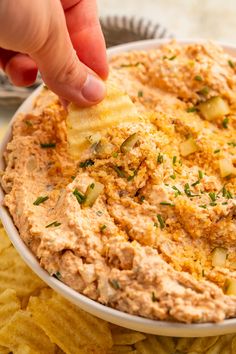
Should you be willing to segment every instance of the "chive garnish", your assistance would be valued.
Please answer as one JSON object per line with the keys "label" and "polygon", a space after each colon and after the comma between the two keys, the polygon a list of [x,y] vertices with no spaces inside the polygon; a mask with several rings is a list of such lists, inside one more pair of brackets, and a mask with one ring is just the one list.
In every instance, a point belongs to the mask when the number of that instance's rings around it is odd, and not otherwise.
{"label": "chive garnish", "polygon": [[105,224],[100,227],[100,231],[103,232],[107,227]]}
{"label": "chive garnish", "polygon": [[53,222],[45,226],[46,228],[53,227],[53,226],[56,227],[61,225],[61,223],[56,221]]}
{"label": "chive garnish", "polygon": [[232,199],[233,197],[230,191],[227,190],[225,186],[223,186],[222,193],[223,197],[224,197],[228,199]]}
{"label": "chive garnish", "polygon": [[211,199],[212,202],[215,202],[217,198],[216,193],[215,192],[211,192],[208,194],[210,199]]}
{"label": "chive garnish", "polygon": [[189,109],[188,107],[186,111],[189,113],[198,111],[199,110],[195,107],[189,107]]}
{"label": "chive garnish", "polygon": [[198,171],[199,179],[202,179],[203,177],[203,172],[200,170]]}
{"label": "chive garnish", "polygon": [[29,120],[25,120],[24,122],[27,126],[32,127],[33,125],[31,121]]}
{"label": "chive garnish", "polygon": [[36,205],[37,206],[49,199],[49,197],[48,196],[44,196],[43,198],[43,196],[39,196],[33,203],[33,205]]}
{"label": "chive garnish", "polygon": [[176,55],[171,56],[173,57],[167,58],[171,61],[174,60],[176,57]]}
{"label": "chive garnish", "polygon": [[61,276],[62,277],[60,272],[58,271],[53,274],[51,275],[54,277],[58,279],[59,280],[61,280]]}
{"label": "chive garnish", "polygon": [[73,175],[74,176],[71,176],[72,181],[73,180],[77,177]]}
{"label": "chive garnish", "polygon": [[138,97],[143,97],[143,91],[139,90],[141,91],[138,91]]}
{"label": "chive garnish", "polygon": [[206,276],[205,275],[205,271],[206,270],[202,269],[202,277]]}
{"label": "chive garnish", "polygon": [[230,146],[236,147],[236,142],[228,142],[227,144]]}
{"label": "chive garnish", "polygon": [[161,215],[159,214],[157,214],[157,218],[161,229],[163,229],[165,227],[165,223]]}
{"label": "chive garnish", "polygon": [[114,152],[113,154],[112,152],[112,157],[117,158],[118,156],[118,152]]}
{"label": "chive garnish", "polygon": [[140,202],[143,203],[145,199],[145,197],[144,196],[140,196]]}
{"label": "chive garnish", "polygon": [[194,78],[194,80],[199,81],[203,81],[202,77],[200,75],[196,75]]}
{"label": "chive garnish", "polygon": [[154,292],[152,292],[152,302],[157,302],[158,300]]}
{"label": "chive garnish", "polygon": [[118,281],[114,279],[113,279],[109,281],[111,282],[110,283],[115,290],[116,290],[120,289],[120,285]]}
{"label": "chive garnish", "polygon": [[224,202],[220,204],[224,205],[227,205],[229,203],[227,202]]}
{"label": "chive garnish", "polygon": [[143,63],[139,62],[136,62],[138,63],[130,64],[132,63],[128,64],[122,64],[119,66],[123,68],[130,67],[136,67],[140,65],[141,64]]}
{"label": "chive garnish", "polygon": [[116,165],[114,165],[113,168],[119,177],[124,178],[128,177],[127,176],[125,172],[125,171],[122,170],[122,168]]}
{"label": "chive garnish", "polygon": [[173,156],[172,162],[174,166],[175,165],[177,161],[177,156]]}
{"label": "chive garnish", "polygon": [[216,202],[212,202],[208,204],[211,206],[216,206],[218,204]]}
{"label": "chive garnish", "polygon": [[82,162],[80,162],[79,167],[83,168],[87,168],[86,167],[94,165],[94,161],[92,159],[88,159]]}
{"label": "chive garnish", "polygon": [[205,204],[203,205],[199,205],[200,208],[207,209],[207,205]]}
{"label": "chive garnish", "polygon": [[90,186],[91,189],[94,189],[95,185],[93,182]]}
{"label": "chive garnish", "polygon": [[171,177],[174,181],[176,178],[176,174],[172,174],[171,176],[170,174],[170,179]]}
{"label": "chive garnish", "polygon": [[160,202],[160,205],[170,206],[174,207],[176,205],[169,202]]}
{"label": "chive garnish", "polygon": [[192,187],[193,185],[193,187],[199,184],[200,182],[200,180],[197,180],[197,181],[191,184]]}
{"label": "chive garnish", "polygon": [[42,143],[40,144],[41,148],[55,148],[56,147],[56,143]]}
{"label": "chive garnish", "polygon": [[180,190],[175,186],[172,186],[172,189],[175,190],[175,197],[177,197],[177,196],[182,194]]}
{"label": "chive garnish", "polygon": [[214,149],[214,154],[221,152],[220,151],[220,149],[216,149],[215,151]]}
{"label": "chive garnish", "polygon": [[235,64],[231,61],[233,60],[228,60],[228,63],[230,67],[234,69]]}
{"label": "chive garnish", "polygon": [[184,191],[185,193],[188,197],[192,197],[199,196],[198,194],[192,194],[192,191],[191,193],[189,183],[186,183],[184,187]]}
{"label": "chive garnish", "polygon": [[160,164],[163,163],[164,159],[164,156],[160,153],[159,153],[157,158],[157,162]]}
{"label": "chive garnish", "polygon": [[83,196],[85,195],[80,192],[79,191],[76,187],[75,190],[74,189],[73,194],[76,198],[79,204],[83,204],[86,198],[87,197]]}
{"label": "chive garnish", "polygon": [[222,122],[222,126],[226,129],[228,128],[229,120],[229,118],[227,117],[225,117]]}
{"label": "chive garnish", "polygon": [[103,214],[103,212],[99,210],[96,212],[97,216],[102,216]]}
{"label": "chive garnish", "polygon": [[205,86],[205,88],[204,86],[201,90],[197,91],[198,94],[202,95],[206,96],[204,95],[208,95],[209,91],[209,88]]}

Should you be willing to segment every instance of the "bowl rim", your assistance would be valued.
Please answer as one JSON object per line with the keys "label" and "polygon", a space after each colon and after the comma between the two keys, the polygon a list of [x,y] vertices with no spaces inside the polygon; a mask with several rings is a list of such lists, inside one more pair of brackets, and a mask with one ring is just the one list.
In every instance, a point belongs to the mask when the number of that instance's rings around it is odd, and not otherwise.
{"label": "bowl rim", "polygon": [[[79,293],[60,281],[48,274],[39,264],[36,258],[30,250],[24,243],[19,234],[17,229],[14,224],[11,216],[8,210],[3,204],[4,192],[0,185],[0,217],[8,235],[11,241],[21,257],[27,264],[46,284],[71,302],[78,306],[82,309],[91,314],[109,322],[131,329],[147,333],[166,336],[185,337],[199,337],[219,335],[236,332],[236,318],[227,319],[219,323],[210,323],[188,324],[184,323],[154,320],[126,313],[104,305],[85,296]],[[119,53],[136,50],[146,50],[158,47],[163,44],[170,42],[172,40],[168,39],[154,39],[128,43],[109,48],[107,51],[109,58]],[[31,111],[34,100],[43,88],[43,84],[29,96],[17,110],[10,122],[6,133],[0,145],[0,168],[4,170],[4,161],[3,154],[7,144],[11,137],[11,128],[14,121],[19,113],[26,113]],[[219,44],[228,52],[236,56],[236,46],[213,41]],[[203,43],[208,40],[196,39],[192,40],[186,39],[176,39],[179,44]]]}

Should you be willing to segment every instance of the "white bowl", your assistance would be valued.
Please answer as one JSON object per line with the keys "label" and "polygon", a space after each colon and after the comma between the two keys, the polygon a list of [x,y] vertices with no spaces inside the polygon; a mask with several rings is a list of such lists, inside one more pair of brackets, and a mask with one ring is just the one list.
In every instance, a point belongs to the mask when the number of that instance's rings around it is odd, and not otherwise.
{"label": "white bowl", "polygon": [[[77,305],[84,310],[100,318],[118,325],[143,332],[168,336],[180,336],[185,337],[210,336],[236,332],[236,318],[232,319],[228,319],[216,324],[215,323],[193,324],[186,324],[174,322],[160,321],[148,319],[128,314],[103,305],[84,296],[74,290],[48,274],[39,264],[36,258],[22,240],[7,209],[3,205],[4,192],[1,187],[0,192],[0,217],[5,228],[13,244],[23,259],[34,272],[46,283],[52,288],[70,301]],[[0,168],[3,169],[4,167],[3,153],[7,144],[11,137],[11,127],[18,114],[22,112],[26,113],[31,111],[32,105],[36,97],[43,88],[39,86],[21,106],[14,115],[9,125],[9,128],[0,147]],[[148,40],[131,43],[114,47],[108,50],[108,56],[111,57],[121,52],[137,50],[145,50],[160,46],[170,40]],[[236,47],[222,44],[225,50],[231,54],[236,56]],[[177,40],[183,44],[198,42],[202,42],[202,40]]]}

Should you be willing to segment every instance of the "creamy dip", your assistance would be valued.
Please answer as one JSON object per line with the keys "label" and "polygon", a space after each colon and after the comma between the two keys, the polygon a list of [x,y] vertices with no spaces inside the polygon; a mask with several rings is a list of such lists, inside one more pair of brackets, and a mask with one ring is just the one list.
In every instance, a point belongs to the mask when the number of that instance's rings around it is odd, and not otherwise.
{"label": "creamy dip", "polygon": [[[236,181],[235,174],[236,150],[236,61],[218,47],[210,43],[203,45],[197,44],[181,46],[173,42],[159,49],[121,54],[111,60],[111,78],[126,91],[142,116],[142,121],[135,123],[127,123],[108,129],[102,140],[102,145],[107,149],[91,150],[90,158],[74,161],[68,152],[66,128],[66,113],[56,97],[46,87],[36,101],[31,114],[20,114],[14,122],[12,138],[5,152],[6,166],[1,182],[6,194],[4,200],[24,241],[48,272],[79,292],[105,305],[133,314],[153,319],[186,322],[216,322],[236,315]],[[76,196],[75,190],[84,195],[87,187],[97,181],[104,185],[104,189],[91,207],[83,207]],[[125,140],[136,132],[139,138],[129,151],[121,151],[120,147]],[[204,102],[213,107],[209,113]]]}

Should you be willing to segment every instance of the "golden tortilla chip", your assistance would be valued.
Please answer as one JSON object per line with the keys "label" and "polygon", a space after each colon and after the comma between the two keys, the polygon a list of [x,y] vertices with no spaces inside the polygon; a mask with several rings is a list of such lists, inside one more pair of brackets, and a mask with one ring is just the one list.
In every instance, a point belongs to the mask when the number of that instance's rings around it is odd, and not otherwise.
{"label": "golden tortilla chip", "polygon": [[6,233],[3,227],[0,227],[0,255],[1,253],[4,249],[11,247],[9,246],[11,246],[11,242]]}
{"label": "golden tortilla chip", "polygon": [[46,296],[43,295],[39,297],[31,297],[29,302],[28,309],[32,314],[34,320],[45,332],[48,335],[52,342],[56,343],[65,353],[70,354],[91,354],[89,353],[103,354],[112,347],[112,339],[108,323],[96,318],[81,310],[53,291],[49,292],[46,288]]}

